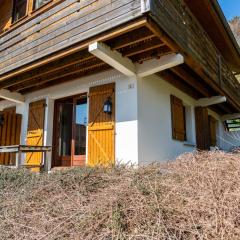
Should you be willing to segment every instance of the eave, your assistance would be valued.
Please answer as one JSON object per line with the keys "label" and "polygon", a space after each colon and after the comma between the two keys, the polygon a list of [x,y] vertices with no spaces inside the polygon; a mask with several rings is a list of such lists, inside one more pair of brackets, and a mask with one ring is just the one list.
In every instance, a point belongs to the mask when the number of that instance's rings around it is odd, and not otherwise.
{"label": "eave", "polygon": [[229,65],[234,71],[240,71],[240,48],[235,38],[225,17],[217,1],[215,0],[204,0],[200,1],[186,0],[185,1],[188,6],[205,30]]}

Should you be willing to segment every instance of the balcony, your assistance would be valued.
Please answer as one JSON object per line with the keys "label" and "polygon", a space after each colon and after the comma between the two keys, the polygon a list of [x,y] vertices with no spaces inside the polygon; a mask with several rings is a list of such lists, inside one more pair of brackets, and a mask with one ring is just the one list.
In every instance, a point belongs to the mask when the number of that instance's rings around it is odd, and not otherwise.
{"label": "balcony", "polygon": [[[222,57],[212,41],[194,16],[182,0],[150,0],[150,9],[151,15],[163,30],[177,45],[176,49],[185,53],[187,64],[193,67],[193,65],[199,65],[194,67],[196,72],[214,88],[217,85],[222,90],[240,106],[240,84],[235,76]],[[213,82],[212,84],[209,80]]]}
{"label": "balcony", "polygon": [[[152,57],[158,57],[173,52],[180,52],[185,58],[185,66],[180,69],[171,69],[184,79],[185,73],[194,72],[191,78],[195,79],[192,83],[197,91],[201,92],[200,97],[215,95],[227,95],[228,103],[233,107],[231,111],[240,110],[240,84],[211,40],[183,0],[90,0],[64,0],[53,0],[49,6],[28,16],[12,26],[0,36],[0,88],[5,88],[11,91],[16,91],[23,94],[36,89],[47,87],[51,84],[57,84],[66,80],[66,76],[71,79],[105,69],[110,68],[90,55],[87,50],[89,43],[94,40],[103,41],[113,49],[117,50],[125,56],[130,58],[134,62],[141,62]],[[204,87],[208,88],[200,90]]]}

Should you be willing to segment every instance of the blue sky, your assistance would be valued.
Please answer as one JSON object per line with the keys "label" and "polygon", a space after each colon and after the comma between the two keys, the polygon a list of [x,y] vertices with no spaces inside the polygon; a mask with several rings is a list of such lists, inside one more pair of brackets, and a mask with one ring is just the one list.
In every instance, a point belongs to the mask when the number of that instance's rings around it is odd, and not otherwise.
{"label": "blue sky", "polygon": [[219,3],[222,8],[223,11],[227,19],[230,20],[234,17],[236,16],[240,16],[240,0],[218,0]]}

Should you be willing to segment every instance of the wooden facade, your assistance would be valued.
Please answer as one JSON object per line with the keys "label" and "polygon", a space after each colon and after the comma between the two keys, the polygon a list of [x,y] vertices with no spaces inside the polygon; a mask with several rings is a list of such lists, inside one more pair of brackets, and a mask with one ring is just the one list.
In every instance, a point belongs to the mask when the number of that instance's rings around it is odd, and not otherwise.
{"label": "wooden facade", "polygon": [[[29,107],[28,122],[27,137],[26,141],[27,145],[32,146],[43,146],[44,130],[45,112],[45,108],[46,104],[45,100],[41,100],[34,102],[30,103]],[[42,153],[37,152],[35,153],[27,153],[26,156],[25,164],[28,165],[32,166],[36,166],[37,171],[42,161]]]}
{"label": "wooden facade", "polygon": [[[108,84],[91,88],[89,94],[89,114],[88,137],[88,164],[91,166],[103,165],[104,166],[113,166],[115,163],[115,84]],[[111,98],[112,106],[111,114],[104,113],[104,102],[109,98]]]}
{"label": "wooden facade", "polygon": [[[33,91],[66,81],[66,78],[70,80],[110,68],[107,64],[96,58],[87,51],[88,45],[94,41],[102,41],[134,62],[142,62],[148,59],[158,57],[173,52],[179,52],[185,57],[185,64],[181,67],[174,68],[167,72],[160,74],[167,74],[167,80],[172,77],[178,78],[195,92],[194,96],[208,97],[212,95],[223,95],[228,97],[228,102],[219,107],[218,112],[237,112],[240,108],[240,88],[239,83],[224,59],[204,29],[190,10],[184,0],[151,0],[147,1],[133,0],[100,0],[83,1],[71,0],[60,1],[56,0],[50,2],[38,10],[30,13],[25,18],[11,26],[0,36],[0,88],[16,91],[24,94]],[[12,6],[4,7],[5,12]]]}
{"label": "wooden facade", "polygon": [[[12,109],[5,109],[4,111],[0,112],[1,125],[0,126],[0,146],[18,145],[20,142],[21,127],[22,115],[18,114],[16,114],[16,112],[14,108],[10,108]],[[0,153],[0,165],[14,165],[15,163],[15,156],[17,156],[13,153]]]}

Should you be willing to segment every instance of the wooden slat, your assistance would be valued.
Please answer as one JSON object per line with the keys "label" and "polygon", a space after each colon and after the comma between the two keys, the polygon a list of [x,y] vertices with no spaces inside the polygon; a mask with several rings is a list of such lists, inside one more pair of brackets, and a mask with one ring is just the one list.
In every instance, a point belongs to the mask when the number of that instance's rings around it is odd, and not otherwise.
{"label": "wooden slat", "polygon": [[[55,33],[52,33],[43,38],[43,40],[39,40],[34,43],[26,48],[22,47],[17,49],[17,54],[10,53],[8,57],[0,58],[3,60],[0,64],[2,68],[0,73],[6,72],[22,65],[50,54],[51,53],[59,50],[78,42],[86,39],[90,37],[106,30],[121,23],[128,21],[140,15],[140,1],[119,0],[111,1],[111,3],[107,0],[106,0],[109,4],[98,10],[95,10],[95,5],[88,5],[92,9],[86,17],[81,19],[81,14],[79,14],[80,19],[74,23],[66,26],[61,29],[57,29]],[[96,26],[93,28],[89,28],[89,26]],[[109,20],[106,23],[106,18]],[[68,42],[63,40],[68,39]],[[14,62],[14,66],[12,65]]]}
{"label": "wooden slat", "polygon": [[183,102],[182,100],[172,95],[171,96],[171,107],[172,125],[172,138],[179,141],[184,141],[186,140],[185,115],[184,109]]}
{"label": "wooden slat", "polygon": [[[0,113],[3,114],[4,118],[4,122],[3,126],[0,127],[0,146],[16,145],[20,143],[21,120],[21,115],[17,114],[16,115],[15,108],[9,108]],[[14,165],[15,163],[15,157],[16,157],[15,153],[11,153],[5,152],[7,153],[1,153],[0,156],[0,164],[9,165]]]}
{"label": "wooden slat", "polygon": [[[88,162],[87,162],[89,166],[95,166],[99,165],[106,166],[113,166],[115,162],[115,127],[115,85],[114,83],[108,84],[90,88],[89,101],[89,113],[88,136]],[[109,96],[112,100],[112,114],[107,114],[103,112],[103,107],[104,103]]]}
{"label": "wooden slat", "polygon": [[[44,100],[38,100],[40,101],[30,103],[29,105],[29,109],[28,126],[27,139],[26,141],[28,146],[41,146],[43,145],[44,133],[44,129],[45,111],[45,107],[46,101]],[[26,165],[36,165],[40,166],[42,161],[42,153],[37,152],[35,153],[27,153],[26,155],[26,159],[25,161]],[[39,168],[33,168],[32,170],[37,172],[41,169]]]}
{"label": "wooden slat", "polygon": [[196,134],[197,148],[200,150],[208,150],[210,149],[209,130],[208,116],[208,112],[207,108],[206,108],[199,107],[195,108],[195,116]]}
{"label": "wooden slat", "polygon": [[210,146],[211,146],[215,147],[217,144],[217,121],[214,117],[210,116],[209,117],[209,128]]}
{"label": "wooden slat", "polygon": [[161,31],[157,30],[153,21],[148,24],[149,28],[158,35],[160,39],[172,48],[173,50],[182,52],[184,54],[185,62],[205,81],[215,90],[219,92],[223,95],[228,94],[230,103],[239,111],[240,107],[239,101],[240,99],[240,86],[230,69],[227,69],[227,64],[223,61],[220,67],[220,71],[224,71],[226,69],[227,74],[223,74],[225,83],[222,87],[219,79],[219,66],[218,62],[219,56],[219,52],[203,28],[183,1],[171,0],[164,0],[160,1],[156,0],[151,0],[151,10],[153,18],[161,28]]}

